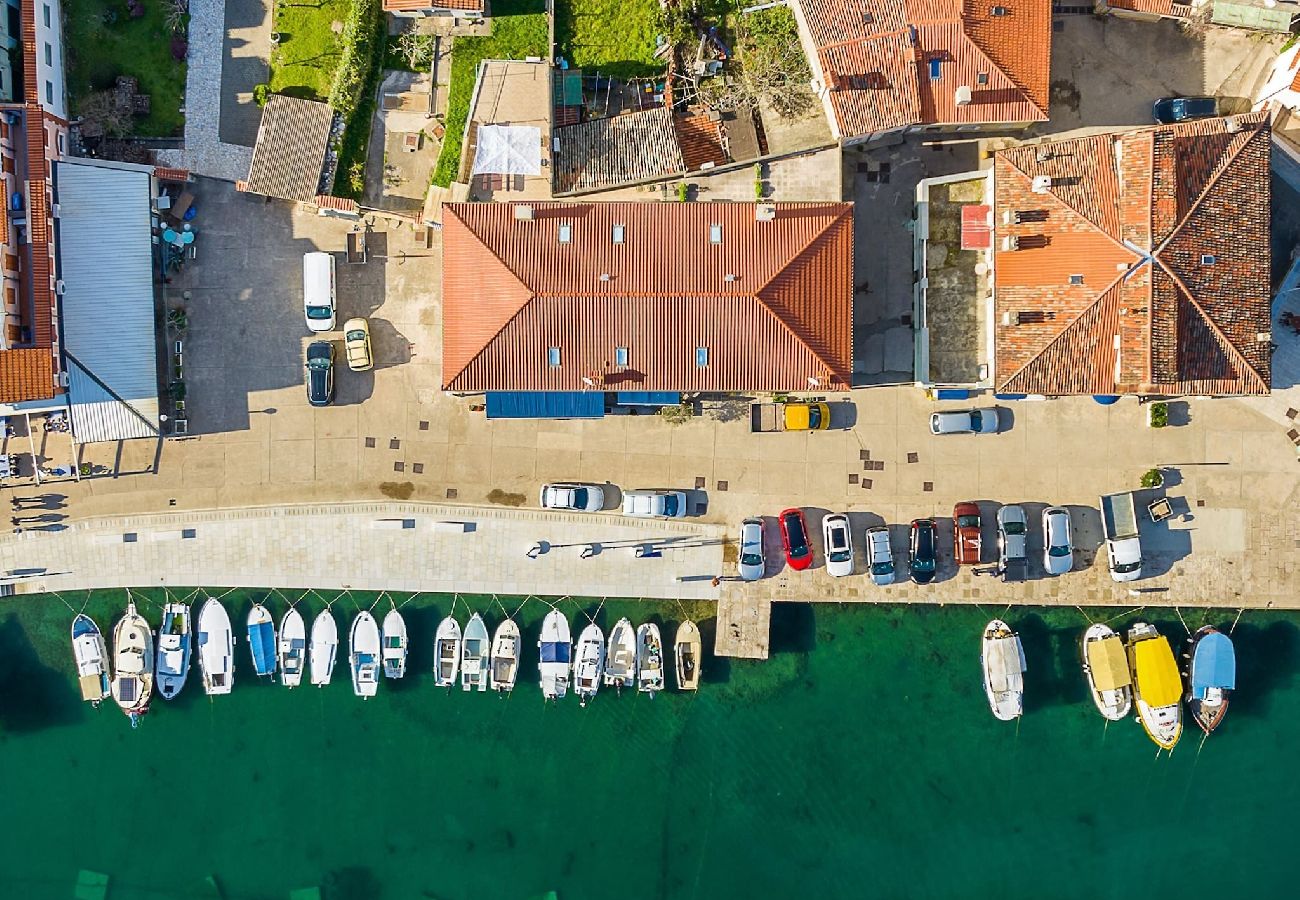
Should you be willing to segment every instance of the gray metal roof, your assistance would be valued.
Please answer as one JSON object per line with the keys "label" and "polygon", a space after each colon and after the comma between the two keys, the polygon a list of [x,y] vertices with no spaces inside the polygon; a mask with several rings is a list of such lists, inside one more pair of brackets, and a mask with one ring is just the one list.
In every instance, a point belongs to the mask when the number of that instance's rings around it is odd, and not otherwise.
{"label": "gray metal roof", "polygon": [[68,362],[72,432],[78,442],[86,443],[156,436],[158,432],[159,410],[150,208],[152,189],[150,172],[67,159],[54,165],[58,208],[58,270],[65,287],[61,300],[63,346]]}

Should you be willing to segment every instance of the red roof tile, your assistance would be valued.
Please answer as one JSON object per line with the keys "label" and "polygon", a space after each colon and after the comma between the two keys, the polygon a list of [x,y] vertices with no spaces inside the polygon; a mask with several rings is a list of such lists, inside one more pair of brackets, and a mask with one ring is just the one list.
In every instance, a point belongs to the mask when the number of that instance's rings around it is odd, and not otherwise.
{"label": "red roof tile", "polygon": [[484,9],[483,0],[384,0],[382,9],[392,12],[446,9],[472,11]]}
{"label": "red roof tile", "polygon": [[1182,4],[1176,4],[1171,0],[1107,0],[1107,6],[1116,9],[1127,10],[1159,16],[1170,17],[1182,17],[1190,14],[1191,10],[1190,5]]}
{"label": "red roof tile", "polygon": [[155,166],[153,172],[155,178],[165,181],[186,182],[190,180],[190,173],[189,169],[161,166]]}
{"label": "red roof tile", "polygon": [[11,349],[0,351],[0,402],[9,403],[48,398],[55,395],[53,353],[49,347]]}
{"label": "red roof tile", "polygon": [[[1265,113],[1012,148],[995,158],[995,381],[1000,391],[1054,395],[1076,393],[1256,394],[1270,391],[1269,333],[1270,329],[1269,174],[1270,135]],[[1034,178],[1051,179],[1035,191]],[[1005,217],[1024,212],[1019,223]]]}
{"label": "red roof tile", "polygon": [[[521,390],[579,390],[602,384],[626,383],[653,390],[807,390],[815,376],[823,389],[847,389],[852,374],[852,206],[848,204],[778,204],[775,221],[757,221],[755,203],[618,203],[444,204],[443,385],[448,391]],[[533,220],[517,220],[515,209],[531,205]],[[627,366],[616,365],[615,348],[628,348]],[[560,349],[561,366],[549,366],[548,350]],[[696,349],[708,348],[708,365],[697,366]],[[571,241],[559,242],[561,224],[568,226]],[[622,243],[613,241],[614,225],[622,225]],[[713,225],[721,226],[719,243],[710,240]]]}

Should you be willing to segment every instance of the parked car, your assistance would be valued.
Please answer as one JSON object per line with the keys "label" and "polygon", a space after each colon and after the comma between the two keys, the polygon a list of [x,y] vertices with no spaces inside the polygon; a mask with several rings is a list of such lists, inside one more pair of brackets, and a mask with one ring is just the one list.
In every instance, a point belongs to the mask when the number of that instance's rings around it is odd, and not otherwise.
{"label": "parked car", "polygon": [[1023,508],[1017,505],[1008,505],[1000,508],[996,516],[999,533],[999,567],[1003,582],[1021,582],[1027,578],[1027,519]]}
{"label": "parked car", "polygon": [[326,406],[332,403],[334,395],[334,359],[335,353],[333,341],[314,341],[307,347],[305,364],[307,397],[310,405],[318,407]]}
{"label": "parked car", "polygon": [[748,518],[742,521],[740,532],[740,551],[738,568],[740,576],[744,581],[757,581],[765,575],[765,563],[763,546],[764,532],[764,520],[760,518]]}
{"label": "parked car", "polygon": [[1218,116],[1218,103],[1214,97],[1172,97],[1158,99],[1153,105],[1153,117],[1158,124],[1170,124]]}
{"label": "parked car", "polygon": [[934,579],[937,568],[937,530],[934,519],[913,519],[910,528],[909,557],[909,572],[912,582],[919,584],[928,584]]}
{"label": "parked car", "polygon": [[623,515],[635,517],[677,518],[686,516],[687,502],[686,494],[680,491],[645,489],[627,491],[623,492]]}
{"label": "parked car", "polygon": [[999,415],[997,406],[964,410],[952,410],[933,413],[930,419],[930,429],[933,435],[959,434],[990,434],[997,433],[999,428]]}
{"label": "parked car", "polygon": [[813,562],[813,552],[808,538],[806,522],[803,512],[797,508],[785,509],[780,515],[779,520],[783,546],[787,562],[793,570],[806,570]]}
{"label": "parked car", "polygon": [[867,553],[873,583],[882,586],[892,584],[895,578],[895,567],[888,528],[882,524],[867,529],[866,536]]}
{"label": "parked car", "polygon": [[825,554],[828,574],[837,577],[852,575],[854,568],[854,556],[849,521],[845,514],[832,514],[825,517],[822,522]]}
{"label": "parked car", "polygon": [[313,332],[331,331],[335,328],[336,293],[334,256],[326,252],[310,252],[303,255],[304,313],[308,329]]}
{"label": "parked car", "polygon": [[373,359],[368,319],[357,317],[349,320],[344,324],[345,346],[345,352],[349,368],[353,371],[367,371],[373,368]]}
{"label": "parked car", "polygon": [[605,494],[602,486],[585,483],[555,483],[543,485],[540,492],[540,504],[543,508],[587,512],[594,512],[602,509],[605,502]]}
{"label": "parked car", "polygon": [[954,551],[958,565],[975,565],[980,563],[982,547],[981,530],[982,523],[979,507],[973,502],[962,502],[955,505],[953,513]]}
{"label": "parked car", "polygon": [[1044,567],[1047,574],[1053,576],[1068,573],[1073,568],[1073,551],[1070,516],[1068,510],[1061,507],[1049,507],[1043,511],[1044,553]]}

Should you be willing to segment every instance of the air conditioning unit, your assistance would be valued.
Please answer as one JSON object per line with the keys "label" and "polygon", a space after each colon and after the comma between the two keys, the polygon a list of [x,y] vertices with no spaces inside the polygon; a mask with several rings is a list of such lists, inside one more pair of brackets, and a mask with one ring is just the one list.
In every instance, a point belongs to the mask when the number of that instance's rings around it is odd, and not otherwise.
{"label": "air conditioning unit", "polygon": [[957,88],[955,92],[955,102],[957,106],[969,105],[972,101],[972,90],[970,86],[962,85]]}
{"label": "air conditioning unit", "polygon": [[755,205],[755,213],[756,221],[761,222],[770,222],[775,220],[776,216],[776,205],[772,203],[760,203]]}
{"label": "air conditioning unit", "polygon": [[1036,193],[1045,193],[1052,187],[1052,177],[1045,175],[1038,175],[1033,178],[1032,185],[1032,191]]}
{"label": "air conditioning unit", "polygon": [[51,209],[51,216],[54,218],[60,218],[61,205],[57,202],[52,204]]}
{"label": "air conditioning unit", "polygon": [[534,221],[534,207],[530,205],[522,204],[514,206],[514,218],[518,221]]}
{"label": "air conditioning unit", "polygon": [[729,283],[737,281],[737,276],[732,273],[727,273],[724,277],[724,281]]}
{"label": "air conditioning unit", "polygon": [[55,283],[54,288],[57,295],[63,296],[65,292],[65,283],[62,279],[58,279]]}
{"label": "air conditioning unit", "polygon": [[1007,251],[1014,251],[1019,249],[1019,238],[1015,235],[1005,235],[1002,240],[1002,250]]}
{"label": "air conditioning unit", "polygon": [[611,281],[612,277],[610,273],[601,273],[600,278],[600,282],[607,282]]}
{"label": "air conditioning unit", "polygon": [[1010,225],[1014,222],[1018,221],[1018,215],[1014,213],[1011,209],[1004,209],[1002,219],[1004,225]]}
{"label": "air conditioning unit", "polygon": [[1020,323],[1020,317],[1021,315],[1019,311],[1005,311],[1002,316],[1002,325],[1007,327],[1018,326]]}

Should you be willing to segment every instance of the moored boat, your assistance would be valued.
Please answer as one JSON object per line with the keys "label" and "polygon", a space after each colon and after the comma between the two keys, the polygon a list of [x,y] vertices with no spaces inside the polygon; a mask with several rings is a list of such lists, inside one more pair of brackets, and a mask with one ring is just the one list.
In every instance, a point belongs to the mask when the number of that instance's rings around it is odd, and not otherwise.
{"label": "moored boat", "polygon": [[301,682],[306,659],[307,646],[305,621],[295,607],[290,607],[281,620],[278,645],[278,659],[282,683],[290,688],[298,686]]}
{"label": "moored boat", "polygon": [[491,652],[491,661],[490,682],[493,690],[499,692],[509,692],[513,690],[517,679],[521,641],[520,631],[517,623],[512,619],[506,619],[497,626],[494,637]]}
{"label": "moored boat", "polygon": [[349,659],[353,688],[356,695],[363,698],[369,698],[376,695],[380,677],[381,661],[381,637],[378,623],[368,611],[363,610],[358,613],[351,626],[349,652]]}
{"label": "moored boat", "polygon": [[318,614],[313,623],[310,639],[309,654],[311,685],[322,686],[330,683],[337,656],[337,651],[339,642],[337,624],[328,606]]}
{"label": "moored boat", "polygon": [[230,694],[233,683],[234,653],[234,635],[230,619],[224,607],[217,598],[208,598],[201,607],[197,623],[197,637],[199,662],[205,693],[211,695]]}
{"label": "moored boat", "polygon": [[1182,690],[1180,674],[1168,642],[1152,624],[1137,622],[1128,631],[1128,655],[1133,678],[1133,692],[1139,720],[1149,737],[1161,748],[1172,750],[1182,734],[1182,719],[1181,708]]}
{"label": "moored boat", "polygon": [[276,670],[276,646],[275,627],[270,613],[262,603],[255,603],[249,612],[247,619],[247,633],[255,675],[273,677]]}
{"label": "moored boat", "polygon": [[1234,644],[1227,635],[1208,625],[1201,628],[1189,639],[1191,663],[1189,672],[1187,702],[1193,720],[1208,734],[1218,727],[1226,714],[1230,695],[1235,686],[1236,665]]}
{"label": "moored boat", "polygon": [[1094,623],[1085,630],[1081,645],[1082,665],[1095,705],[1104,718],[1111,721],[1121,720],[1130,713],[1132,704],[1132,678],[1121,636],[1104,623]]}
{"label": "moored boat", "polygon": [[573,669],[574,687],[582,706],[595,697],[603,679],[606,650],[604,634],[598,625],[593,622],[584,628],[580,635],[574,657]]}
{"label": "moored boat", "polygon": [[634,688],[636,681],[636,631],[627,618],[620,618],[609,635],[604,676],[604,683],[609,686],[614,686],[619,692],[623,687]]}
{"label": "moored boat", "polygon": [[189,605],[178,602],[169,602],[164,605],[162,623],[158,632],[155,665],[155,681],[158,692],[165,699],[171,699],[179,693],[186,680],[191,661],[191,626]]}
{"label": "moored boat", "polygon": [[466,691],[476,690],[481,692],[487,689],[489,655],[491,650],[489,634],[484,621],[478,613],[474,613],[467,623],[463,634],[460,678],[462,689]]}
{"label": "moored boat", "polygon": [[108,655],[103,635],[92,618],[84,614],[77,614],[74,619],[71,628],[71,638],[79,685],[83,699],[97,708],[101,701],[111,693],[108,665]]}
{"label": "moored boat", "polygon": [[1003,721],[1009,721],[1021,716],[1023,712],[1023,674],[1027,667],[1022,644],[1018,635],[1002,620],[995,619],[988,623],[983,633],[981,659],[984,686],[990,707],[995,717]]}
{"label": "moored boat", "polygon": [[638,627],[636,634],[636,682],[638,691],[649,694],[651,698],[664,689],[665,678],[662,642],[659,627],[653,623],[645,623]]}
{"label": "moored boat", "polygon": [[397,609],[393,608],[384,617],[382,629],[383,657],[383,670],[385,678],[398,679],[405,675],[408,653],[408,635],[404,619]]}
{"label": "moored boat", "polygon": [[562,613],[554,609],[544,618],[539,643],[539,685],[546,700],[564,698],[568,688],[572,649],[569,623]]}
{"label": "moored boat", "polygon": [[148,623],[137,611],[133,601],[129,601],[124,615],[114,627],[112,694],[119,706],[128,717],[133,728],[137,726],[139,718],[147,713],[153,688],[154,670],[153,635]]}
{"label": "moored boat", "polygon": [[435,637],[435,685],[450,688],[455,684],[459,669],[461,641],[461,629],[457,620],[449,615],[440,622]]}
{"label": "moored boat", "polygon": [[679,624],[676,634],[674,644],[675,669],[678,689],[682,691],[694,691],[698,689],[701,672],[700,663],[702,652],[702,641],[698,626],[693,621],[687,620]]}

